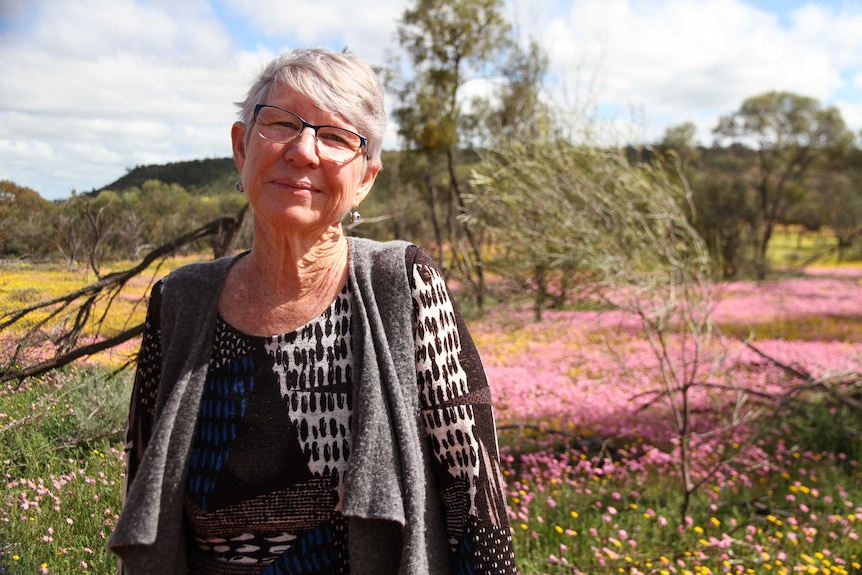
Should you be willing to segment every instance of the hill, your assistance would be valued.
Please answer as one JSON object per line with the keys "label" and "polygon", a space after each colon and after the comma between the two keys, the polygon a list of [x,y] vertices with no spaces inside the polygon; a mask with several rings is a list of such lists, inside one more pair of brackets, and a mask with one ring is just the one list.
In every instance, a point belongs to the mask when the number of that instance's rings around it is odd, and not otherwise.
{"label": "hill", "polygon": [[191,194],[196,195],[216,195],[230,193],[235,193],[235,185],[238,180],[238,175],[232,158],[220,158],[176,162],[159,165],[136,166],[119,179],[95,191],[96,194],[105,190],[122,191],[131,187],[140,187],[145,181],[156,180],[170,184],[178,184]]}

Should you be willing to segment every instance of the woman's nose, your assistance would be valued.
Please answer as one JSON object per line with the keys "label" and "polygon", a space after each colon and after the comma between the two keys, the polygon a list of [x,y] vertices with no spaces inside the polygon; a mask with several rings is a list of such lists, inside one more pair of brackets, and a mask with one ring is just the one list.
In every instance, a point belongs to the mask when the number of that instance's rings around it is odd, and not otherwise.
{"label": "woman's nose", "polygon": [[294,156],[299,159],[310,162],[317,163],[319,159],[316,148],[316,134],[314,130],[310,128],[304,128],[297,136],[295,141],[287,147],[285,156]]}

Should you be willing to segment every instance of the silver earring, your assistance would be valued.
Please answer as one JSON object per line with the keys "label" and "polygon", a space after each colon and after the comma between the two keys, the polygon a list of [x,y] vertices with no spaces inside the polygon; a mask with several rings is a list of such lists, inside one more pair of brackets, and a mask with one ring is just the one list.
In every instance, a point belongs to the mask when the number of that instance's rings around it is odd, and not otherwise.
{"label": "silver earring", "polygon": [[236,187],[237,192],[242,193],[243,193],[243,186],[242,182],[237,182]]}
{"label": "silver earring", "polygon": [[352,224],[356,224],[360,222],[362,216],[361,215],[357,210],[354,209],[350,211],[350,221]]}

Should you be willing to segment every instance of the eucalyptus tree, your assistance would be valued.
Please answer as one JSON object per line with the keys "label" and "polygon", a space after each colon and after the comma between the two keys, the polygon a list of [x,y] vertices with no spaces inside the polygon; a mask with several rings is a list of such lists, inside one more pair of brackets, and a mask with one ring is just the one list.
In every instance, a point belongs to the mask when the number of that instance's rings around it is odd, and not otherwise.
{"label": "eucalyptus tree", "polygon": [[[806,186],[818,193],[792,214],[795,221],[804,225],[806,229],[819,231],[823,228],[828,229],[834,240],[832,248],[837,254],[839,260],[853,256],[849,250],[862,239],[862,151],[854,148],[847,157],[832,163],[825,170],[819,170],[806,180]],[[822,257],[825,253],[813,253],[809,259]]]}
{"label": "eucalyptus tree", "polygon": [[696,125],[691,121],[687,121],[680,124],[668,127],[659,146],[666,151],[672,150],[679,158],[683,164],[692,163],[697,163],[700,159],[700,153],[697,147],[695,140],[697,129]]}
{"label": "eucalyptus tree", "polygon": [[544,81],[548,66],[548,58],[535,40],[531,40],[525,48],[513,40],[501,71],[506,81],[500,85],[497,95],[498,105],[488,107],[483,119],[487,130],[489,144],[492,148],[497,143],[512,139],[522,140],[539,138],[543,132],[549,128],[549,118],[551,111],[544,93]]}
{"label": "eucalyptus tree", "polygon": [[782,219],[793,200],[793,184],[799,184],[806,173],[820,161],[829,159],[846,152],[852,143],[854,135],[847,128],[838,109],[834,106],[824,107],[815,99],[788,92],[772,91],[746,99],[737,112],[721,117],[714,131],[717,141],[729,140],[756,147],[757,153],[757,171],[751,184],[757,199],[758,232],[755,237],[755,269],[760,280],[765,277],[768,267],[766,252],[775,227]]}
{"label": "eucalyptus tree", "polygon": [[33,189],[19,185],[9,180],[0,180],[0,254],[5,256],[41,258],[47,256],[51,246],[45,241],[50,233],[50,222],[57,208],[56,204],[44,199]]}
{"label": "eucalyptus tree", "polygon": [[[427,155],[429,159],[426,170],[416,176],[421,180],[418,187],[425,190],[430,215],[438,234],[437,243],[452,245],[452,262],[459,267],[474,287],[477,304],[482,308],[485,288],[482,253],[479,240],[470,227],[459,221],[458,216],[464,209],[465,179],[459,169],[459,152],[473,143],[465,140],[464,131],[470,115],[466,107],[465,87],[467,83],[492,78],[505,60],[511,44],[509,25],[502,16],[503,0],[415,0],[405,9],[398,27],[397,38],[407,55],[410,77],[397,86],[390,86],[398,93],[399,102],[394,111],[400,137],[407,148]],[[437,210],[441,204],[445,207],[442,219]],[[466,247],[460,248],[465,239]]]}

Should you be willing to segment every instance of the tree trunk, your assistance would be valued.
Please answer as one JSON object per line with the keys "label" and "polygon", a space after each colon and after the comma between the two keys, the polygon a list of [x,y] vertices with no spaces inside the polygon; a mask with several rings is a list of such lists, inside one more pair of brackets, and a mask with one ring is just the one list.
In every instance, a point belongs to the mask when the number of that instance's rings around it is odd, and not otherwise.
{"label": "tree trunk", "polygon": [[444,265],[444,240],[440,224],[435,207],[437,203],[437,197],[436,188],[433,181],[433,178],[429,175],[426,180],[426,187],[428,191],[428,206],[432,224],[437,244],[437,260],[441,266]]}
{"label": "tree trunk", "polygon": [[[480,314],[484,308],[484,295],[485,288],[483,264],[481,249],[471,229],[467,225],[462,223],[460,227],[463,229],[470,245],[475,264],[470,268],[475,269],[475,283],[474,281],[476,303]],[[454,149],[450,147],[447,151],[447,162],[452,189],[456,200],[459,213],[466,213],[465,205],[456,172],[455,167]]]}
{"label": "tree trunk", "polygon": [[213,254],[215,259],[229,255],[232,249],[237,236],[242,227],[243,222],[248,209],[247,203],[237,214],[234,218],[223,220],[213,242]]}

